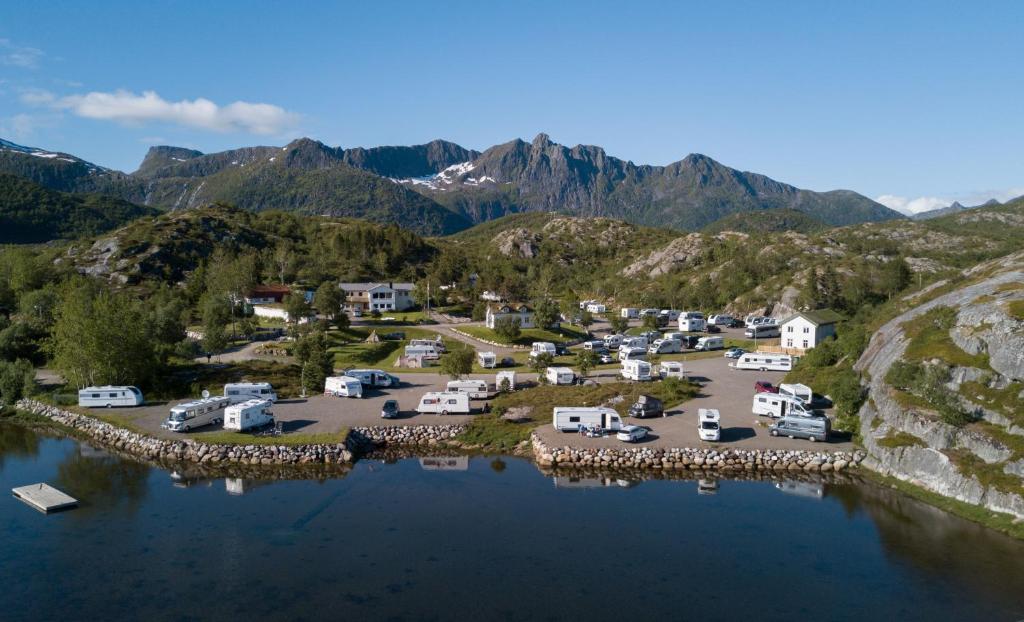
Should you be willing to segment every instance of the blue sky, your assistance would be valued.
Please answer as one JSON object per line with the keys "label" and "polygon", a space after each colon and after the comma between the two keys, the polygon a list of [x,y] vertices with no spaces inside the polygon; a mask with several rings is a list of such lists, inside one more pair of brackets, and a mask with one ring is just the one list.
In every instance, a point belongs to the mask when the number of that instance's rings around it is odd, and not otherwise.
{"label": "blue sky", "polygon": [[133,171],[150,144],[175,144],[208,152],[256,144],[281,144],[302,135],[345,147],[421,143],[440,137],[477,149],[544,131],[561,144],[600,144],[612,155],[639,163],[666,164],[698,151],[728,164],[811,189],[850,188],[897,205],[921,208],[950,200],[1024,194],[1024,3],[856,2],[645,3],[601,2],[434,3],[218,2],[107,2],[9,2],[0,7],[0,136],[24,144],[69,152],[106,166]]}

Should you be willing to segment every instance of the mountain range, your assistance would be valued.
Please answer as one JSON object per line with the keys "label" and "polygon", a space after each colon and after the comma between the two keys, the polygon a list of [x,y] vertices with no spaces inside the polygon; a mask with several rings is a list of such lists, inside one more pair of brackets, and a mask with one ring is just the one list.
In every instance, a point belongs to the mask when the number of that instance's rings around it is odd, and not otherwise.
{"label": "mountain range", "polygon": [[667,166],[638,165],[607,155],[601,147],[580,145],[571,148],[554,142],[544,133],[529,143],[517,139],[479,152],[439,139],[423,145],[342,149],[303,137],[283,147],[259,146],[206,154],[195,150],[168,146],[152,147],[137,170],[129,174],[96,165],[75,156],[0,141],[0,171],[24,177],[54,191],[104,193],[140,205],[169,209],[186,209],[221,201],[254,211],[277,209],[319,215],[356,217],[379,223],[395,223],[428,235],[448,234],[509,213],[543,211],[578,216],[608,216],[639,224],[695,231],[734,214],[781,208],[794,210],[830,226],[903,218],[901,214],[850,190],[819,192],[800,189],[759,174],[734,170],[704,155],[694,154]]}

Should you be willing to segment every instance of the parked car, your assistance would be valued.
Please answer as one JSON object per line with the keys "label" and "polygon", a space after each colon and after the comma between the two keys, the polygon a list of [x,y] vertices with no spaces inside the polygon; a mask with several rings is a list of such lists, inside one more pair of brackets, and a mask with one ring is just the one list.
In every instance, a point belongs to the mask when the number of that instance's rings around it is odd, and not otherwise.
{"label": "parked car", "polygon": [[737,359],[742,356],[746,352],[743,348],[734,347],[725,351],[724,358]]}
{"label": "parked car", "polygon": [[721,328],[717,325],[713,324],[707,324],[706,327],[706,332],[711,333],[719,333],[721,332]]}
{"label": "parked car", "polygon": [[399,406],[397,400],[389,399],[383,403],[381,411],[381,417],[387,419],[397,418],[399,414]]}
{"label": "parked car", "polygon": [[600,354],[598,359],[601,364],[607,364],[614,363],[615,361],[614,357],[606,351],[606,352]]}
{"label": "parked car", "polygon": [[755,393],[778,393],[779,389],[770,382],[766,381],[756,381],[754,385]]}
{"label": "parked car", "polygon": [[555,348],[556,352],[555,351],[556,356],[567,356],[571,354],[569,348],[562,344],[556,344]]}
{"label": "parked car", "polygon": [[735,318],[727,325],[731,328],[744,328],[745,324],[743,320],[738,318]]}
{"label": "parked car", "polygon": [[646,428],[639,426],[628,425],[623,427],[616,433],[616,438],[621,441],[628,442],[635,442],[647,437],[648,431]]}
{"label": "parked car", "polygon": [[665,416],[663,404],[659,399],[649,395],[640,395],[635,403],[631,405],[628,411],[628,416],[638,418],[663,417]]}
{"label": "parked car", "polygon": [[700,338],[698,335],[686,335],[681,339],[682,343],[682,346],[687,349],[694,349],[696,346]]}

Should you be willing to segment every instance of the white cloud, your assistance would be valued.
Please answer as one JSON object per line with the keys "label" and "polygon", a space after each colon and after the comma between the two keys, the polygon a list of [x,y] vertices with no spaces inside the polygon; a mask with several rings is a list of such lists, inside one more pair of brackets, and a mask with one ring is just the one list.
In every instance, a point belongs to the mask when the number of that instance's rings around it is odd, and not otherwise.
{"label": "white cloud", "polygon": [[16,45],[8,39],[4,38],[0,38],[0,64],[8,66],[13,66],[25,68],[37,68],[40,59],[44,54],[40,49]]}
{"label": "white cloud", "polygon": [[35,88],[25,88],[20,91],[19,98],[22,103],[35,106],[52,104],[56,98],[53,93],[43,89]]}
{"label": "white cloud", "polygon": [[52,115],[33,115],[24,113],[20,113],[6,118],[0,119],[0,137],[7,137],[17,142],[27,140],[40,128],[52,127],[55,121]]}
{"label": "white cloud", "polygon": [[237,101],[222,107],[205,98],[173,102],[165,100],[154,91],[145,91],[140,95],[127,91],[120,90],[110,93],[98,92],[47,99],[45,94],[37,92],[33,96],[37,105],[49,105],[57,109],[67,110],[80,117],[112,121],[128,125],[141,125],[151,122],[165,122],[189,127],[222,132],[245,132],[257,134],[276,134],[294,126],[298,119],[298,115],[275,105]]}
{"label": "white cloud", "polygon": [[951,204],[952,200],[936,197],[924,197],[910,198],[894,195],[881,195],[874,200],[879,203],[897,211],[907,214],[913,214],[947,206]]}

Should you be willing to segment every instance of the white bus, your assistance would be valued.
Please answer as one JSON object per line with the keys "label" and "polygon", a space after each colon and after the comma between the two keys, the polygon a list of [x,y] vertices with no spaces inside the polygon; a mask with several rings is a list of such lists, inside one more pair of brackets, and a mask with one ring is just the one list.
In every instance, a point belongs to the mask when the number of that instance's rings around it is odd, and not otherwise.
{"label": "white bus", "polygon": [[363,394],[363,385],[359,378],[345,375],[346,376],[333,376],[325,378],[325,395],[340,397],[348,397],[361,398]]}
{"label": "white bus", "polygon": [[255,398],[276,402],[278,398],[271,384],[266,382],[250,383],[243,382],[241,383],[229,383],[224,385],[224,396],[229,397],[232,404],[243,402]]}
{"label": "white bus", "polygon": [[257,398],[228,406],[224,412],[224,422],[223,426],[225,430],[243,431],[254,428],[258,428],[274,423],[274,416],[270,410],[272,405],[270,401]]}
{"label": "white bus", "polygon": [[96,386],[80,389],[78,393],[78,406],[83,407],[98,407],[131,406],[139,406],[143,404],[143,396],[140,390],[133,386],[111,386]]}
{"label": "white bus", "polygon": [[168,419],[160,426],[172,432],[187,432],[204,426],[221,422],[226,408],[231,404],[230,398],[225,396],[215,396],[184,403],[171,408]]}
{"label": "white bus", "polygon": [[791,371],[793,362],[791,356],[786,354],[775,354],[755,352],[745,353],[733,363],[729,366],[739,370],[778,371]]}
{"label": "white bus", "polygon": [[468,394],[457,392],[427,392],[421,399],[416,408],[416,412],[422,414],[438,414],[442,415],[455,414],[469,414],[471,411]]}
{"label": "white bus", "polygon": [[556,430],[567,432],[577,432],[582,426],[596,426],[604,430],[616,432],[622,427],[621,418],[614,409],[607,407],[553,407],[553,425]]}
{"label": "white bus", "polygon": [[470,399],[486,399],[489,394],[487,383],[483,380],[469,379],[463,379],[449,381],[446,386],[446,392],[454,392],[465,393],[469,395]]}

